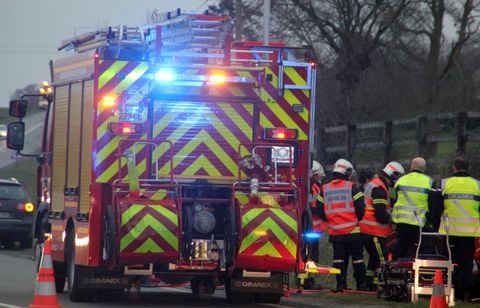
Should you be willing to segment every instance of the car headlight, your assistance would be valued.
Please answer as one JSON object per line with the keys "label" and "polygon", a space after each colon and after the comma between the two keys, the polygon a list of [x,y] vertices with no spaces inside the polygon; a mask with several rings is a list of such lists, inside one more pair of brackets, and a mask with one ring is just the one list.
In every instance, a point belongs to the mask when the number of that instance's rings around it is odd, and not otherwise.
{"label": "car headlight", "polygon": [[216,223],[215,216],[210,212],[206,210],[202,210],[195,213],[193,219],[193,227],[197,232],[202,233],[207,233],[211,232],[214,228]]}

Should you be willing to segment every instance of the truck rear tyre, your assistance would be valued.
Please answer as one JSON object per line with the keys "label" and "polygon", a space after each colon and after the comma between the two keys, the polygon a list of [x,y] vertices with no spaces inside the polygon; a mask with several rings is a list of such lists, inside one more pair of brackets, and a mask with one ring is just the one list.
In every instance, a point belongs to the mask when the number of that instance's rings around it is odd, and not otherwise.
{"label": "truck rear tyre", "polygon": [[103,218],[103,249],[105,254],[106,260],[110,260],[113,258],[115,250],[115,219],[114,210],[111,205],[107,205],[105,210],[105,214]]}
{"label": "truck rear tyre", "polygon": [[92,290],[83,290],[78,287],[80,277],[82,274],[82,267],[75,264],[75,232],[73,228],[68,236],[67,243],[66,251],[67,273],[67,285],[69,293],[69,299],[73,302],[83,302],[90,301],[92,297]]}

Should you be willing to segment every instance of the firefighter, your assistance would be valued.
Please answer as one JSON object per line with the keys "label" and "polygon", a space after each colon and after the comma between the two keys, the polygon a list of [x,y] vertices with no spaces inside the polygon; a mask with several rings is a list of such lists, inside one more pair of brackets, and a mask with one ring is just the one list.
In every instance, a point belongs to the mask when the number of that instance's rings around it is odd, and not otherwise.
{"label": "firefighter", "polygon": [[411,160],[410,172],[399,179],[394,186],[397,198],[393,208],[392,216],[392,220],[396,225],[396,232],[397,240],[394,258],[414,257],[412,250],[415,244],[418,243],[420,228],[424,227],[427,218],[427,214],[434,204],[436,190],[432,178],[424,173],[426,169],[426,160],[421,157],[416,157]]}
{"label": "firefighter", "polygon": [[[317,204],[316,199],[320,193],[321,189],[322,180],[325,176],[324,168],[322,166],[318,161],[313,160],[312,163],[311,191],[312,197],[311,207],[312,211],[312,232],[316,235],[310,240],[311,242],[309,246],[310,247],[307,258],[315,263],[319,263],[319,241],[322,235],[326,230],[326,222],[318,216],[318,210],[316,210]],[[315,281],[314,277],[310,277],[305,280],[303,287],[305,289],[310,289],[315,287]]]}
{"label": "firefighter", "polygon": [[327,222],[329,237],[329,242],[331,242],[333,247],[333,267],[340,269],[341,273],[336,275],[337,283],[336,291],[341,292],[347,288],[346,273],[350,256],[352,257],[352,261],[354,272],[354,276],[358,290],[366,290],[365,279],[365,266],[363,258],[363,248],[360,235],[359,222],[364,215],[365,207],[363,194],[353,182],[349,180],[355,172],[352,164],[348,161],[344,159],[338,159],[333,166],[333,178],[329,183],[322,186],[322,190],[317,200],[318,215]]}
{"label": "firefighter", "polygon": [[368,253],[369,257],[366,274],[366,285],[369,290],[373,290],[378,282],[374,280],[376,270],[387,260],[388,250],[386,244],[386,237],[390,235],[393,231],[391,220],[391,205],[389,188],[393,187],[395,183],[405,172],[404,168],[398,162],[392,161],[385,166],[379,175],[374,176],[371,181],[366,184],[364,192],[365,204],[365,213],[363,218],[360,222],[360,229],[363,245]]}
{"label": "firefighter", "polygon": [[475,251],[475,238],[480,236],[480,182],[469,175],[469,164],[467,160],[461,157],[457,157],[454,161],[453,166],[453,176],[441,180],[441,192],[442,202],[438,210],[442,217],[440,223],[439,232],[444,234],[448,232],[449,236],[449,244],[452,245],[452,262],[457,265],[454,271],[453,280],[455,287],[456,297],[467,302],[471,300],[470,296],[473,291],[474,282],[473,277],[473,266]]}

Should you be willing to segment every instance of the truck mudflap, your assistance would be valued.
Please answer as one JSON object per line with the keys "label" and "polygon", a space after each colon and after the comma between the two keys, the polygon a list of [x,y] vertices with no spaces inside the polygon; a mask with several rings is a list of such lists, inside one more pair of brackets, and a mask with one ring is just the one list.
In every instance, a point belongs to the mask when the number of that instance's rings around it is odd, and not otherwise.
{"label": "truck mudflap", "polygon": [[238,252],[235,262],[235,267],[248,270],[290,272],[295,271],[297,251],[298,247],[298,234],[297,211],[294,203],[287,204],[280,207],[266,204],[253,204],[249,203],[239,206],[240,215],[239,236],[239,245]]}
{"label": "truck mudflap", "polygon": [[249,293],[258,293],[265,294],[263,293],[276,294],[283,294],[283,275],[273,275],[270,277],[251,277],[231,278],[230,286],[230,290],[234,292]]}
{"label": "truck mudflap", "polygon": [[118,204],[118,212],[117,223],[119,236],[118,251],[118,264],[124,264],[147,263],[153,262],[158,263],[174,263],[178,261],[179,257],[179,241],[181,237],[179,223],[179,208],[173,199],[154,200],[147,198],[126,198],[120,200]]}

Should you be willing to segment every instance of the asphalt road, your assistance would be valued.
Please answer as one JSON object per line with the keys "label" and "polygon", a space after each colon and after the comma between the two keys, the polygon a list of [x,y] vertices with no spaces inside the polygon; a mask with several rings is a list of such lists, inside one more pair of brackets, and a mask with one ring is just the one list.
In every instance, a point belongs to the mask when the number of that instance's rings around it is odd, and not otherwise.
{"label": "asphalt road", "polygon": [[[292,294],[292,296],[283,298],[280,304],[276,305],[268,304],[250,304],[234,305],[226,303],[225,294],[223,288],[219,288],[210,299],[201,299],[192,294],[188,287],[165,287],[161,288],[142,288],[139,299],[132,299],[125,297],[117,302],[112,302],[72,303],[68,298],[68,293],[57,294],[59,303],[63,307],[87,307],[94,308],[101,307],[105,308],[116,307],[241,307],[277,307],[281,308],[286,307],[331,307],[333,303],[329,300],[325,301],[318,301],[316,298],[309,295],[302,295]],[[32,249],[13,249],[11,250],[0,247],[0,307],[16,308],[19,307],[28,307],[32,302],[34,294],[36,277],[34,261],[32,259],[33,254]]]}

